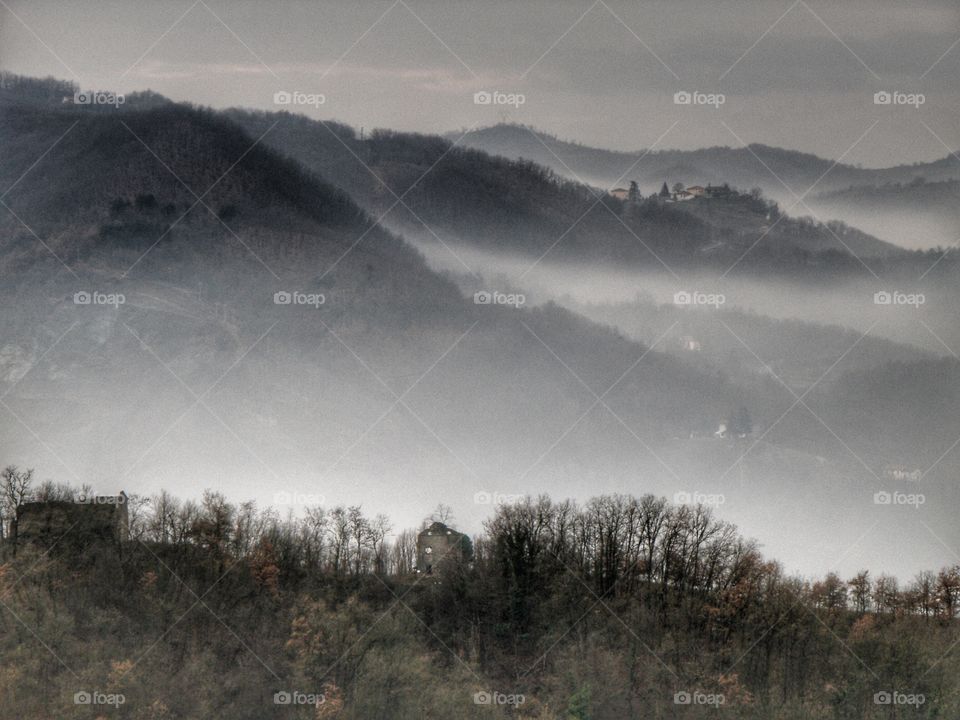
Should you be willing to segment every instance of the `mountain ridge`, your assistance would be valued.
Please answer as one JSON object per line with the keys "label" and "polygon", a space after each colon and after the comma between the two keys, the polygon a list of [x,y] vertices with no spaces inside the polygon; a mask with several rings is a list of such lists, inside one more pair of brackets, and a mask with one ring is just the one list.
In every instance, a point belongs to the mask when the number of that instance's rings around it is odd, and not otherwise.
{"label": "mountain ridge", "polygon": [[[529,126],[502,123],[466,132],[465,145],[508,157],[524,157],[568,176],[573,172],[608,189],[613,181],[625,182],[632,178],[622,176],[629,166],[644,157],[637,170],[649,185],[644,191],[656,190],[661,182],[683,181],[700,184],[729,182],[744,188],[764,182],[764,190],[775,196],[783,195],[785,189],[777,178],[781,177],[798,193],[807,187],[795,183],[802,179],[812,182],[823,176],[820,186],[823,191],[850,184],[881,184],[885,182],[908,182],[919,176],[932,180],[947,179],[960,173],[960,160],[950,153],[935,161],[878,168],[861,168],[801,151],[754,143],[738,148],[720,145],[692,150],[663,149],[628,151],[613,151],[565,140]],[[682,162],[697,168],[702,162],[704,166],[699,177],[662,177],[670,168]],[[455,131],[445,134],[449,138],[460,137],[465,133]],[[722,159],[726,164],[722,171],[714,165]],[[742,173],[749,168],[750,176],[745,181]],[[615,167],[621,167],[621,174],[616,174]]]}

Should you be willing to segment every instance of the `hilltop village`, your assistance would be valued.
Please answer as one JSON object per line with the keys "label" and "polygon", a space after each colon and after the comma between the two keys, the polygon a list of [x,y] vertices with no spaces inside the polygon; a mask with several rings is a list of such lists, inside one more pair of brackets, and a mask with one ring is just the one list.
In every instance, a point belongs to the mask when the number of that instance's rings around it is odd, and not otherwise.
{"label": "hilltop village", "polygon": [[[699,185],[685,186],[680,182],[675,183],[671,188],[665,181],[659,192],[652,194],[647,198],[664,202],[682,202],[694,200],[699,198],[714,199],[731,198],[741,194],[731,188],[728,184],[703,186]],[[637,201],[643,199],[636,181],[631,181],[628,188],[618,187],[608,190],[611,196],[620,200]]]}

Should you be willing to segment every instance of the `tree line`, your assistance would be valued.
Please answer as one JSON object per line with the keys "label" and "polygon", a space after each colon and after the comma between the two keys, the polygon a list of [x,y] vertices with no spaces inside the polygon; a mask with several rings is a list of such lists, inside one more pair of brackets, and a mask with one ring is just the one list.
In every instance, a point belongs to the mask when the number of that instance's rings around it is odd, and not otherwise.
{"label": "tree line", "polygon": [[[922,572],[908,582],[862,571],[847,580],[832,572],[814,581],[791,576],[735,528],[704,506],[672,504],[655,496],[604,495],[580,503],[541,496],[496,506],[473,541],[473,553],[450,552],[429,576],[415,573],[417,527],[396,531],[384,515],[370,515],[358,506],[309,507],[296,514],[232,500],[210,490],[194,501],[165,493],[128,499],[130,538],[119,550],[93,546],[67,557],[65,541],[51,548],[1,548],[0,599],[10,612],[0,612],[0,656],[17,659],[26,674],[0,674],[0,690],[20,717],[50,717],[49,698],[82,690],[64,667],[131,698],[119,717],[162,719],[211,716],[262,718],[278,686],[323,693],[331,700],[323,709],[289,717],[514,717],[571,719],[713,717],[717,707],[677,707],[677,697],[720,697],[734,717],[778,720],[887,718],[891,709],[875,701],[887,691],[924,700],[909,717],[949,717],[960,709],[957,653],[960,566]],[[27,500],[73,500],[90,489],[35,482],[32,471],[9,466],[0,475],[0,511],[8,521]],[[490,707],[474,703],[477,691],[526,698],[521,706]],[[441,507],[429,519],[454,524],[448,509]],[[56,717],[88,717],[65,705]]]}

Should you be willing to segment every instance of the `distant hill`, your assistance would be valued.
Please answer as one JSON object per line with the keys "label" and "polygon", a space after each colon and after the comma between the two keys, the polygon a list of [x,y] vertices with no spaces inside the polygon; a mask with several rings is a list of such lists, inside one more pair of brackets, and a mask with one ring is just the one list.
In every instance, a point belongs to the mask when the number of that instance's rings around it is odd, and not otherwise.
{"label": "distant hill", "polygon": [[[0,104],[0,138],[14,151],[0,155],[0,182],[13,213],[0,214],[0,299],[7,309],[0,320],[0,373],[8,405],[25,423],[5,427],[5,447],[12,458],[43,454],[33,427],[71,471],[90,476],[168,478],[224,477],[237,492],[263,493],[263,472],[286,478],[323,478],[329,495],[358,478],[385,492],[417,477],[418,493],[472,496],[478,483],[526,492],[553,485],[574,488],[585,472],[620,479],[643,471],[651,487],[670,488],[671,477],[636,438],[652,444],[695,428],[704,433],[739,404],[747,404],[762,418],[783,410],[790,398],[776,389],[750,393],[644,346],[559,307],[523,308],[474,304],[399,237],[383,229],[341,189],[274,150],[220,113],[177,105],[99,112],[83,107],[53,107],[7,100]],[[606,400],[617,416],[598,408],[585,423],[582,417],[615,382],[617,392]],[[278,292],[324,299],[315,303],[276,302]],[[107,306],[76,298],[98,293],[124,299]],[[417,167],[419,143],[409,144],[409,163]],[[425,499],[405,495],[399,502],[421,507]],[[567,442],[546,452],[574,429]]]}
{"label": "distant hill", "polygon": [[140,91],[118,97],[116,93],[80,87],[77,83],[52,77],[38,78],[20,75],[0,70],[0,102],[14,102],[20,105],[31,105],[51,110],[61,109],[67,111],[72,110],[75,105],[82,105],[88,114],[92,112],[115,113],[116,107],[143,109],[173,104],[170,100],[162,95],[151,91]]}
{"label": "distant hill", "polygon": [[[712,371],[742,388],[781,387],[784,382],[798,396],[813,388],[805,401],[813,411],[849,442],[855,437],[863,457],[877,470],[886,464],[909,461],[916,466],[924,465],[923,457],[936,458],[954,443],[960,430],[960,362],[951,357],[939,358],[913,347],[837,326],[828,326],[795,320],[778,320],[731,308],[700,312],[669,304],[660,305],[639,298],[633,302],[593,304],[564,301],[564,305],[593,320],[620,328],[626,335],[644,343],[660,339],[658,349],[704,372]],[[812,453],[821,437],[802,427],[810,417],[805,411],[783,419],[765,438],[779,446],[801,447]]]}
{"label": "distant hill", "polygon": [[[442,138],[381,132],[362,140],[344,126],[327,126],[286,114],[222,113],[175,104],[105,109],[67,103],[20,102],[15,90],[0,101],[0,182],[9,209],[0,213],[0,388],[3,398],[5,462],[38,465],[38,472],[188,493],[205,483],[271,505],[278,489],[323,495],[330,502],[355,502],[357,486],[401,516],[414,517],[443,498],[477,523],[487,510],[473,498],[478,488],[505,493],[624,491],[729,493],[729,513],[749,528],[769,501],[788,503],[797,525],[859,501],[874,481],[849,448],[878,464],[900,445],[874,432],[876,408],[888,408],[900,391],[883,383],[854,386],[851,397],[877,396],[838,411],[826,386],[807,402],[843,434],[844,445],[801,407],[777,424],[796,400],[775,378],[745,378],[654,348],[556,305],[532,307],[476,303],[375,218],[395,201],[368,168],[404,197],[415,215],[383,218],[391,227],[415,229],[418,215],[449,240],[528,254],[557,241],[553,216],[593,205],[591,189],[556,177],[538,166],[453,148]],[[701,218],[694,203],[628,203],[605,196],[585,217],[564,258],[577,270],[601,261],[639,268],[636,233],[678,259],[701,264],[702,249],[719,241],[732,253],[771,209],[764,199],[745,195]],[[787,269],[832,262],[811,275],[841,272],[849,256],[805,250],[798,241],[812,239],[811,227],[786,217],[779,225],[797,237],[759,255],[777,289]],[[936,430],[921,448],[927,466],[946,450],[942,437],[960,433],[947,401],[915,427]],[[743,408],[753,421],[754,438],[717,439],[718,426]],[[833,486],[797,509],[796,487]],[[945,364],[925,376],[953,382],[953,368]],[[870,521],[857,517],[850,529],[865,533]],[[946,475],[955,467],[948,456],[936,469]],[[919,406],[909,406],[903,418],[912,423]],[[824,343],[821,357],[840,344]]]}
{"label": "distant hill", "polygon": [[362,139],[351,128],[297,116],[236,110],[229,114],[256,137],[280,118],[284,118],[264,141],[349,191],[371,214],[384,216],[384,222],[407,235],[431,240],[436,232],[448,243],[538,258],[548,254],[552,262],[591,262],[661,268],[661,261],[680,267],[728,267],[740,258],[744,270],[791,274],[817,267],[819,273],[839,273],[860,267],[847,250],[873,257],[896,255],[897,249],[857,231],[789,218],[770,220],[770,205],[753,197],[733,203],[716,201],[709,205],[715,212],[694,212],[695,203],[675,204],[650,200],[631,205],[593,188],[562,178],[557,172],[528,160],[510,160],[451,145],[451,141],[433,136],[377,131]]}
{"label": "distant hill", "polygon": [[907,183],[896,182],[879,185],[858,185],[816,194],[810,200],[811,207],[818,212],[846,218],[857,226],[880,237],[900,242],[909,247],[954,247],[960,235],[960,181],[954,179],[935,182],[929,182],[917,178]]}
{"label": "distant hill", "polygon": [[[618,327],[628,336],[644,343],[663,336],[660,349],[699,367],[719,369],[738,384],[769,380],[773,372],[799,393],[824,376],[836,359],[856,343],[857,347],[852,362],[860,371],[869,372],[891,362],[915,362],[931,359],[931,355],[913,346],[894,342],[878,337],[866,337],[857,342],[860,333],[843,327],[788,319],[780,320],[732,308],[724,308],[716,312],[689,312],[687,308],[637,298],[633,302],[615,303],[579,303],[567,300],[565,306],[598,322]],[[826,389],[837,380],[837,376],[827,375],[821,382]]]}
{"label": "distant hill", "polygon": [[[549,168],[566,177],[578,177],[584,181],[606,189],[635,178],[645,194],[658,190],[662,182],[706,185],[726,183],[745,189],[759,187],[769,196],[789,205],[794,201],[781,180],[799,195],[816,182],[818,191],[827,192],[855,185],[881,185],[889,183],[909,183],[920,177],[930,182],[954,179],[960,176],[960,160],[951,154],[938,161],[878,169],[860,168],[808,154],[759,144],[751,144],[748,148],[714,147],[691,151],[665,150],[615,152],[574,143],[526,126],[501,124],[469,132],[461,142],[466,146],[511,159],[523,158]],[[449,138],[460,137],[461,133],[448,133]],[[805,214],[799,207],[795,214]]]}

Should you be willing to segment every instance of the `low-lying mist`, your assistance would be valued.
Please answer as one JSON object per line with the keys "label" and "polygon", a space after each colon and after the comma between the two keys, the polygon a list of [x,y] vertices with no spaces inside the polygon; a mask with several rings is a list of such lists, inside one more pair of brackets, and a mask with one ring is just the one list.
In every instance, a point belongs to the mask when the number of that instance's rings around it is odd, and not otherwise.
{"label": "low-lying mist", "polygon": [[[674,306],[678,293],[701,294],[691,298],[691,307],[732,309],[776,319],[790,319],[825,325],[836,325],[897,342],[910,344],[938,355],[950,354],[950,348],[960,348],[960,329],[952,313],[957,301],[957,289],[931,278],[918,278],[912,283],[901,280],[885,281],[883,275],[872,270],[870,259],[866,259],[858,278],[806,282],[777,277],[743,276],[734,269],[725,276],[722,271],[676,272],[665,266],[658,270],[616,268],[599,264],[582,266],[552,264],[548,256],[540,260],[487,252],[456,244],[422,240],[414,242],[433,268],[456,277],[464,289],[516,290],[524,293],[529,304],[540,304],[551,301],[582,311],[589,306],[643,303]],[[653,342],[657,337],[636,337],[640,341]],[[892,298],[890,304],[882,304],[886,293]]]}

